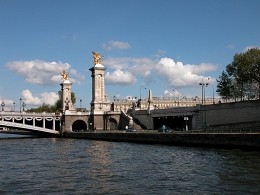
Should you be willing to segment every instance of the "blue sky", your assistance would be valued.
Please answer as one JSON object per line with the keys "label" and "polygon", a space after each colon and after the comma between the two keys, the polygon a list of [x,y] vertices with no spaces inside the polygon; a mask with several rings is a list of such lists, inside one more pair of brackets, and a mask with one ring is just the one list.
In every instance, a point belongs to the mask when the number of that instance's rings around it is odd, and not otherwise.
{"label": "blue sky", "polygon": [[79,106],[79,99],[82,99],[82,105],[88,108],[91,101],[91,74],[89,70],[93,65],[92,60],[92,51],[99,52],[103,57],[102,62],[106,68],[106,92],[111,99],[115,96],[122,99],[128,96],[140,96],[140,90],[143,98],[148,96],[148,89],[152,90],[154,96],[160,97],[167,96],[183,96],[192,97],[201,95],[201,88],[199,84],[204,76],[214,86],[207,88],[206,94],[209,98],[216,87],[216,80],[235,54],[243,52],[247,48],[260,46],[260,27],[259,23],[260,13],[260,1],[256,0],[220,0],[216,1],[210,0],[96,0],[9,0],[0,0],[0,99],[5,101],[6,107],[11,108],[14,101],[18,107],[20,96],[28,107],[35,107],[44,103],[51,104],[56,101],[61,81],[59,73],[63,70],[69,71],[70,80],[74,83],[71,90],[76,93],[77,101],[76,106]]}

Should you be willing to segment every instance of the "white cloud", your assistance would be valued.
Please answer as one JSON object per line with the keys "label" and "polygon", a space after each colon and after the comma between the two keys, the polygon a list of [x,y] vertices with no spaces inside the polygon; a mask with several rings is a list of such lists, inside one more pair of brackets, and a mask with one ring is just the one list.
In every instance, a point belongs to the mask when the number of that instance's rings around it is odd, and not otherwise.
{"label": "white cloud", "polygon": [[26,89],[27,90],[23,90],[21,94],[22,100],[24,102],[27,104],[34,105],[40,105],[42,104],[40,98],[38,97],[34,97],[31,92],[30,90]]}
{"label": "white cloud", "polygon": [[58,94],[54,92],[46,92],[41,94],[40,93],[40,98],[43,103],[51,105],[54,105],[59,98]]}
{"label": "white cloud", "polygon": [[27,89],[25,90],[23,90],[21,94],[22,101],[26,103],[24,104],[38,106],[44,104],[54,105],[55,103],[59,98],[58,94],[57,94],[54,92],[46,92],[42,93],[37,96],[33,95],[31,91]]}
{"label": "white cloud", "polygon": [[162,58],[157,65],[156,68],[157,73],[163,77],[168,83],[169,84],[173,86],[183,86],[181,87],[192,86],[197,85],[202,80],[204,76],[202,75],[198,75],[198,73],[204,73],[215,70],[216,66],[211,64],[191,65],[185,65],[181,62],[174,62],[172,59],[168,58]]}
{"label": "white cloud", "polygon": [[106,50],[110,51],[114,49],[127,49],[131,48],[131,46],[128,42],[116,41],[109,41],[109,42],[103,45],[103,48]]}
{"label": "white cloud", "polygon": [[[27,83],[36,84],[44,86],[51,86],[59,84],[61,81],[60,73],[64,70],[68,72],[69,72],[70,67],[71,65],[67,63],[57,62],[49,62],[38,60],[34,60],[32,61],[13,61],[6,64],[6,67],[11,71],[24,77],[24,78]],[[72,75],[77,76],[77,78],[84,79],[84,77],[77,73],[72,68]],[[71,79],[75,81],[75,79],[69,78]]]}
{"label": "white cloud", "polygon": [[109,58],[104,60],[103,63],[106,67],[114,69],[119,69],[128,68],[130,65],[129,64],[131,60],[131,58],[130,57],[126,57],[124,58]]}
{"label": "white cloud", "polygon": [[113,69],[117,69],[126,70],[130,72],[134,75],[140,75],[141,77],[148,78],[151,74],[151,73],[154,68],[156,64],[157,63],[153,60],[149,58],[133,58],[127,57],[125,58],[111,58],[104,60],[104,65],[109,68]]}
{"label": "white cloud", "polygon": [[167,97],[180,97],[182,95],[179,91],[175,90],[169,91],[170,90],[165,90],[164,92],[164,96]]}
{"label": "white cloud", "polygon": [[136,82],[136,79],[131,72],[123,71],[118,69],[111,73],[109,72],[106,73],[105,77],[107,84],[113,84],[126,85],[130,85]]}
{"label": "white cloud", "polygon": [[104,65],[111,69],[117,69],[114,73],[107,75],[106,80],[111,84],[125,84],[125,82],[121,82],[129,77],[122,77],[126,72],[130,74],[131,72],[131,82],[129,78],[127,84],[132,84],[136,81],[136,77],[141,77],[147,82],[151,81],[151,79],[156,82],[156,79],[162,79],[162,78],[166,81],[168,85],[175,86],[180,86],[185,87],[197,85],[200,81],[201,82],[203,77],[206,77],[202,74],[216,70],[217,66],[213,64],[207,63],[202,63],[198,65],[192,64],[184,64],[181,62],[176,62],[170,58],[161,58],[160,62],[154,60],[150,58],[133,58],[127,57],[129,58],[111,58],[104,60]]}

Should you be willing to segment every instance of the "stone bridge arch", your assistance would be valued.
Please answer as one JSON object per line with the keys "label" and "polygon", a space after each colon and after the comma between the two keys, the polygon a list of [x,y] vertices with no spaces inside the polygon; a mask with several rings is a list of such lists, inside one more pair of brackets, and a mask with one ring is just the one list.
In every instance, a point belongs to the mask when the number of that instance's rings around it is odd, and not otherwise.
{"label": "stone bridge arch", "polygon": [[118,123],[115,118],[110,118],[109,121],[109,130],[117,130],[118,128]]}
{"label": "stone bridge arch", "polygon": [[87,131],[88,130],[87,123],[85,121],[81,120],[76,120],[72,125],[72,131],[74,132],[78,132]]}
{"label": "stone bridge arch", "polygon": [[85,115],[66,115],[64,118],[64,127],[63,131],[66,132],[70,131],[68,132],[86,131],[90,129],[89,126],[89,116]]}
{"label": "stone bridge arch", "polygon": [[109,130],[117,130],[119,128],[120,116],[121,115],[111,115],[107,117],[106,124],[106,129]]}

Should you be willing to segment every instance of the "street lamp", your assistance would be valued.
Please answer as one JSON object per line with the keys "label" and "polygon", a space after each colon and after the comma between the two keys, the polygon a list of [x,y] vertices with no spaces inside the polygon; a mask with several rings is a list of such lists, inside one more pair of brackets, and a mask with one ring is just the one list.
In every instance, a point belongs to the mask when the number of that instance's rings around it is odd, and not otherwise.
{"label": "street lamp", "polygon": [[208,83],[204,83],[204,104],[206,104],[205,101],[206,103],[205,95],[205,91],[206,87],[210,84]]}
{"label": "street lamp", "polygon": [[22,98],[18,99],[20,100],[20,114],[21,112],[21,104]]}
{"label": "street lamp", "polygon": [[202,86],[202,105],[206,104],[205,103],[205,86],[206,88],[209,84],[210,83],[204,82],[204,78],[206,77],[203,77],[202,80],[202,82],[198,84]]}
{"label": "street lamp", "polygon": [[141,96],[142,98],[141,94],[141,90],[142,88],[146,89],[146,87],[142,86],[140,88],[140,102],[141,100]]}
{"label": "street lamp", "polygon": [[[202,86],[202,105],[206,104],[205,103],[205,89],[209,84],[210,83],[204,82],[204,78],[206,77],[203,77],[202,80],[202,82],[198,84]],[[204,126],[205,130],[206,128],[206,107],[204,107],[204,114],[202,111],[202,119]],[[209,81],[209,78],[208,79]]]}
{"label": "street lamp", "polygon": [[204,84],[202,83],[200,83],[198,84],[202,86],[202,93],[201,98],[202,104],[203,106],[203,88]]}
{"label": "street lamp", "polygon": [[15,102],[13,102],[14,108],[14,113],[15,111]]}
{"label": "street lamp", "polygon": [[80,108],[82,108],[82,99],[80,99]]}
{"label": "street lamp", "polygon": [[213,104],[215,104],[214,92],[214,88],[212,84],[211,86],[213,91]]}
{"label": "street lamp", "polygon": [[4,108],[5,104],[3,100],[1,104],[2,107],[2,111],[4,111]]}

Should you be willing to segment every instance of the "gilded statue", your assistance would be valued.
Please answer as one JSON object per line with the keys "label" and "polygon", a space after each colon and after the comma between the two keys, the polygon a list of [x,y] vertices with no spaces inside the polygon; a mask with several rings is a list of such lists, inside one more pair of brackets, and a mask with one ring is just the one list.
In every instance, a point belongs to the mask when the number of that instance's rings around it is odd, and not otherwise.
{"label": "gilded statue", "polygon": [[101,64],[101,57],[99,53],[97,52],[92,52],[93,56],[93,60],[94,64]]}
{"label": "gilded statue", "polygon": [[68,73],[67,74],[65,70],[64,69],[62,73],[59,74],[63,77],[61,77],[63,81],[66,80],[70,79],[69,78]]}

